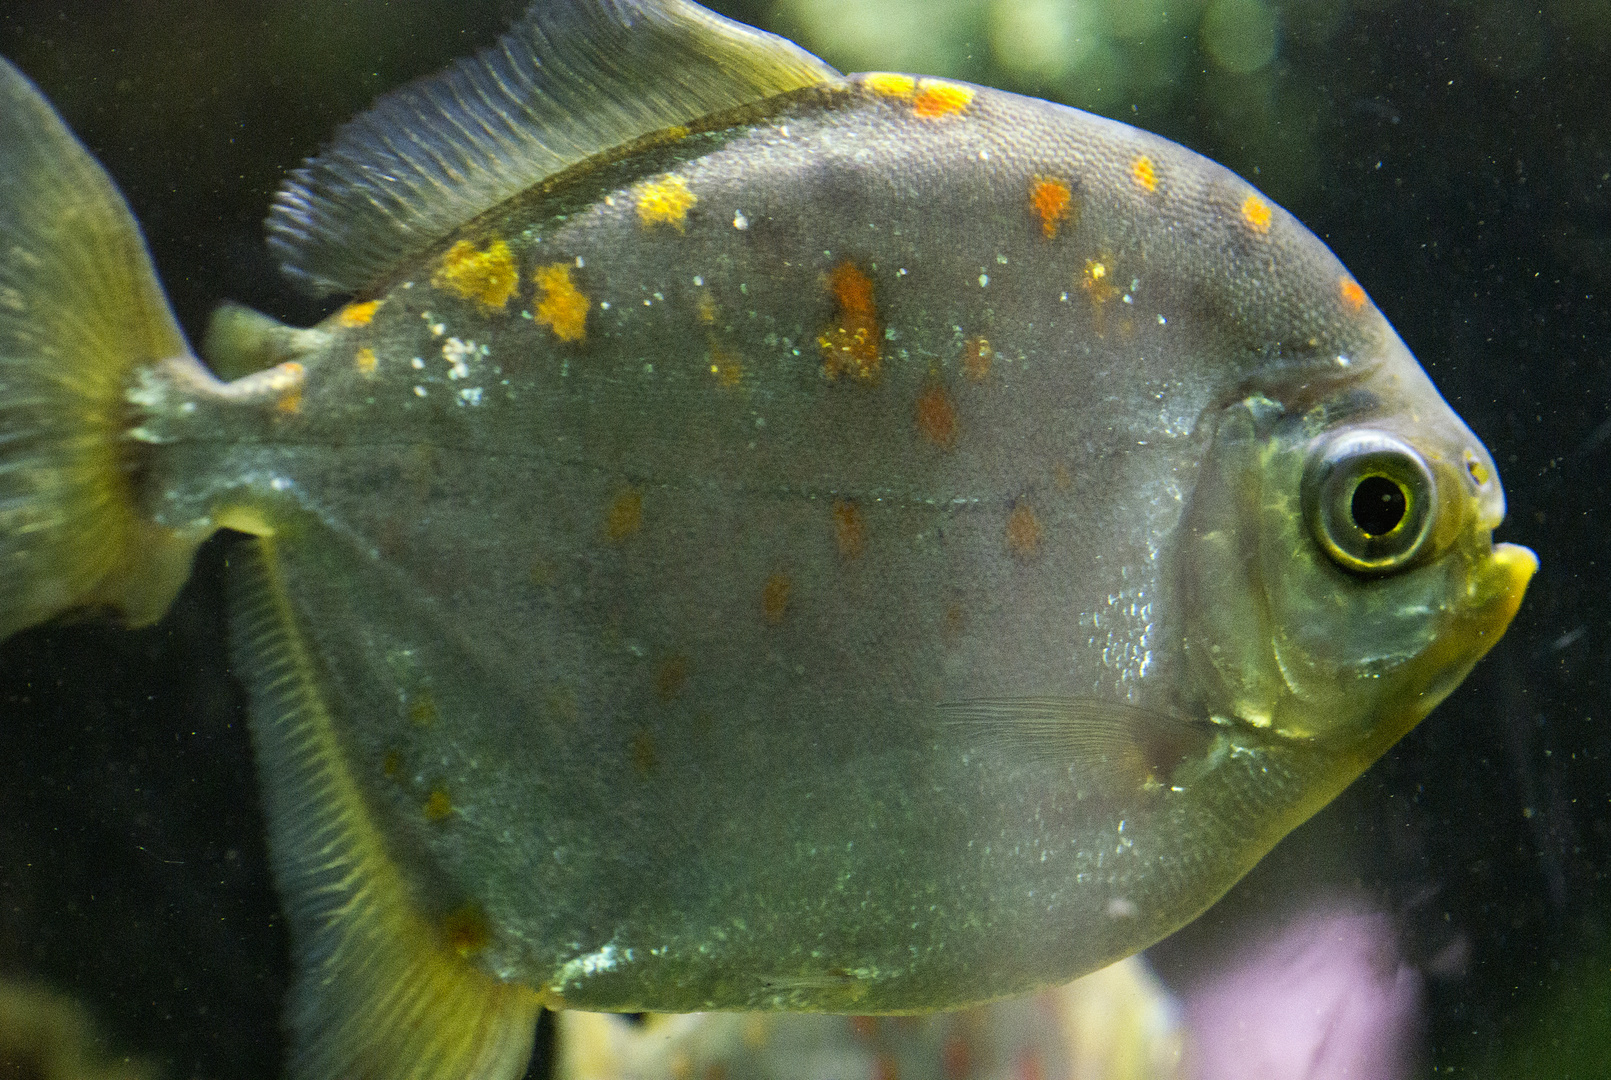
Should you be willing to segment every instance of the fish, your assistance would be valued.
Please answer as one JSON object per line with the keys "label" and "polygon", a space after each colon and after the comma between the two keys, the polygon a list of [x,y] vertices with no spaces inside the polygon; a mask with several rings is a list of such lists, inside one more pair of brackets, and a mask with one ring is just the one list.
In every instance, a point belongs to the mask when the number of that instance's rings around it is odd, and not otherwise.
{"label": "fish", "polygon": [[948,79],[883,71],[845,76],[791,43],[680,0],[544,0],[488,51],[382,98],[287,179],[268,212],[267,243],[290,277],[341,305],[309,329],[224,302],[194,351],[171,315],[134,219],[111,180],[19,70],[0,69],[0,634],[91,612],[143,626],[163,616],[208,537],[228,533],[232,647],[247,694],[271,863],[292,939],[288,1075],[513,1078],[526,1066],[539,1009],[929,1014],[1056,986],[1134,954],[1191,920],[1430,712],[1506,631],[1538,562],[1528,549],[1492,541],[1506,508],[1493,457],[1444,400],[1375,304],[1316,236],[1238,176],[1171,142],[1089,113]]}

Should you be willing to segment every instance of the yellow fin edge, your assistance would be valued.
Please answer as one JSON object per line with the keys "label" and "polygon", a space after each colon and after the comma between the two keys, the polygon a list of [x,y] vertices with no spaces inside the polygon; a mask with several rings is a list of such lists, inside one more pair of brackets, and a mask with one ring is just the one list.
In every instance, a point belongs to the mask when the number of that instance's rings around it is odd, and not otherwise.
{"label": "yellow fin edge", "polygon": [[272,536],[241,541],[231,556],[235,650],[250,691],[252,733],[264,797],[273,869],[290,922],[295,978],[286,1020],[293,1039],[287,1075],[295,1080],[361,1077],[370,1080],[511,1080],[527,1068],[543,996],[529,987],[497,980],[460,959],[413,905],[401,873],[392,861],[339,744],[332,715],[317,686],[314,664],[298,631],[278,569]]}

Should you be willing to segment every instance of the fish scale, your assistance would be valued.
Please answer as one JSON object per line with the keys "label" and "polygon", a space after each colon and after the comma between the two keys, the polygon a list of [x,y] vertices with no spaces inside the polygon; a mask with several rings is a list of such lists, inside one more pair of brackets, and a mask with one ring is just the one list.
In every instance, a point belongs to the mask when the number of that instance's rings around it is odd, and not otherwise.
{"label": "fish scale", "polygon": [[[139,243],[111,185],[20,74],[0,69],[14,115],[0,124],[0,220],[19,240],[0,281],[19,298],[0,319],[0,630],[80,607],[112,606],[136,622],[158,617],[208,534],[231,528],[235,651],[247,682],[273,856],[299,969],[288,1012],[294,1076],[512,1076],[528,1049],[537,1008],[925,1013],[1055,985],[1131,954],[1190,920],[1429,711],[1505,630],[1537,561],[1491,539],[1505,506],[1492,463],[1355,281],[1317,238],[1239,178],[1188,150],[1109,120],[978,86],[887,72],[843,77],[793,46],[676,0],[572,0],[534,7],[496,50],[383,100],[287,182],[269,217],[270,242],[295,278],[352,299],[318,327],[297,331],[235,306],[220,309],[205,349],[222,382],[179,341],[144,261],[95,258]],[[95,317],[145,330],[126,339],[60,316],[86,294]],[[39,351],[38,315],[58,317],[55,351]],[[1359,491],[1390,492],[1386,510],[1359,511]]]}

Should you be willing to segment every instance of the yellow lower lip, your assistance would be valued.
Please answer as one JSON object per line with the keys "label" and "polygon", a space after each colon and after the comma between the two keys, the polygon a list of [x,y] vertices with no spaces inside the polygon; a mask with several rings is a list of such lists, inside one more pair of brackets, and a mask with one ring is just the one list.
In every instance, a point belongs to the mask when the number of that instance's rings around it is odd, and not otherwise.
{"label": "yellow lower lip", "polygon": [[1529,548],[1514,544],[1496,544],[1486,564],[1472,579],[1469,596],[1482,624],[1480,633],[1496,640],[1505,630],[1518,610],[1528,584],[1540,564],[1536,556]]}

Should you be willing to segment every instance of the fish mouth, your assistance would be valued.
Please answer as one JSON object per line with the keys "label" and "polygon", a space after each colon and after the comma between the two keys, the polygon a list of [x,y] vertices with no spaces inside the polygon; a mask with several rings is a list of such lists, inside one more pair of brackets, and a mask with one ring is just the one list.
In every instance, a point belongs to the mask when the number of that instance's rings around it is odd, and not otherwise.
{"label": "fish mouth", "polygon": [[1471,622],[1471,631],[1480,639],[1486,637],[1487,641],[1480,651],[1484,653],[1504,633],[1518,610],[1527,587],[1539,565],[1538,557],[1525,546],[1508,543],[1498,543],[1471,578],[1467,585],[1467,617]]}

